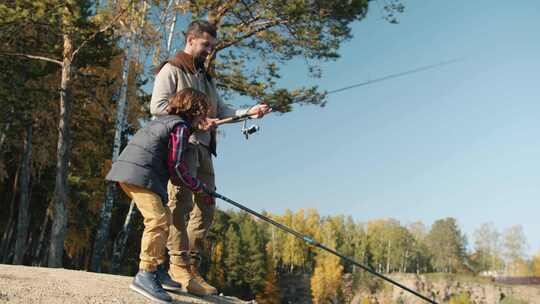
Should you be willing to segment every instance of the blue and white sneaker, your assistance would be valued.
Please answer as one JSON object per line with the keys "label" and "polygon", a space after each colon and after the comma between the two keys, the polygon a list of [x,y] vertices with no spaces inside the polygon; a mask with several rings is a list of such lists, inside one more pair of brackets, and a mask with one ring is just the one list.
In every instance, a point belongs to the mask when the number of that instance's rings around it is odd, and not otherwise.
{"label": "blue and white sneaker", "polygon": [[158,303],[168,304],[172,302],[171,296],[164,290],[159,281],[157,277],[157,271],[150,272],[139,270],[129,288],[139,293],[149,299]]}
{"label": "blue and white sneaker", "polygon": [[164,289],[170,291],[178,291],[182,290],[182,288],[181,284],[173,280],[168,273],[167,268],[166,270],[165,264],[162,264],[157,266],[157,277],[163,288]]}

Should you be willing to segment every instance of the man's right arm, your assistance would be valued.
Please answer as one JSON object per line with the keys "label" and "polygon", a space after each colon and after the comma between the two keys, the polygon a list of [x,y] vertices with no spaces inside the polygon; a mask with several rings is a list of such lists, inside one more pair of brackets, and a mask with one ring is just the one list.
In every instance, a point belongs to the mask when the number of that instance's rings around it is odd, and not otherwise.
{"label": "man's right arm", "polygon": [[166,109],[168,105],[169,98],[176,93],[178,82],[175,72],[174,68],[169,64],[165,64],[156,76],[153,89],[150,105],[150,111],[153,116],[163,115],[167,114]]}

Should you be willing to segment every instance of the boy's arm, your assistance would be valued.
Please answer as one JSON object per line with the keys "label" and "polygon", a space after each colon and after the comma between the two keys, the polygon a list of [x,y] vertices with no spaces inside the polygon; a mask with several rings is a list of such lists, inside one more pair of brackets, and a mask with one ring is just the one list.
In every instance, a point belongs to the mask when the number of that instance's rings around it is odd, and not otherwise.
{"label": "boy's arm", "polygon": [[184,185],[190,189],[193,193],[199,193],[203,191],[203,183],[199,180],[191,175],[187,166],[184,155],[184,151],[187,149],[189,134],[189,130],[187,126],[181,123],[176,126],[169,136],[169,148],[167,164],[172,184],[179,186]]}

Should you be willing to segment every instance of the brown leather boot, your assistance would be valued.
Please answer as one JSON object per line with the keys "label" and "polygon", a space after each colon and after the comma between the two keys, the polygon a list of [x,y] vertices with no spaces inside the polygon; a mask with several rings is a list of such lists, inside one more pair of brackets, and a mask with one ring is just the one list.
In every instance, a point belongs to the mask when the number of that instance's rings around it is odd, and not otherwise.
{"label": "brown leather boot", "polygon": [[200,285],[191,273],[189,265],[182,265],[170,264],[169,274],[173,280],[181,284],[183,290],[189,293],[199,296],[204,296],[208,295],[207,289]]}
{"label": "brown leather boot", "polygon": [[207,295],[215,295],[218,293],[217,289],[205,281],[203,277],[201,275],[196,264],[191,264],[190,267],[191,272],[192,276],[197,283],[204,288]]}

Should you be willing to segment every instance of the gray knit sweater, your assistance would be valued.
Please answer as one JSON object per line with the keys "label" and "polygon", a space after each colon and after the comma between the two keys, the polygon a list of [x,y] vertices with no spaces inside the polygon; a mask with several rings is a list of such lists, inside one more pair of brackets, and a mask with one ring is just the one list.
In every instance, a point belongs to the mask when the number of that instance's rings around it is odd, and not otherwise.
{"label": "gray knit sweater", "polygon": [[[214,80],[209,80],[203,72],[191,73],[169,63],[167,63],[161,69],[156,76],[150,106],[151,115],[157,116],[166,114],[165,110],[168,104],[168,99],[177,92],[187,87],[196,89],[206,94],[209,100],[209,105],[208,118],[218,118],[219,119],[241,115],[248,111],[245,109],[237,110],[224,103],[218,94]],[[210,145],[211,137],[210,132],[196,131],[190,136],[190,142],[196,144],[202,144],[208,147]]]}

